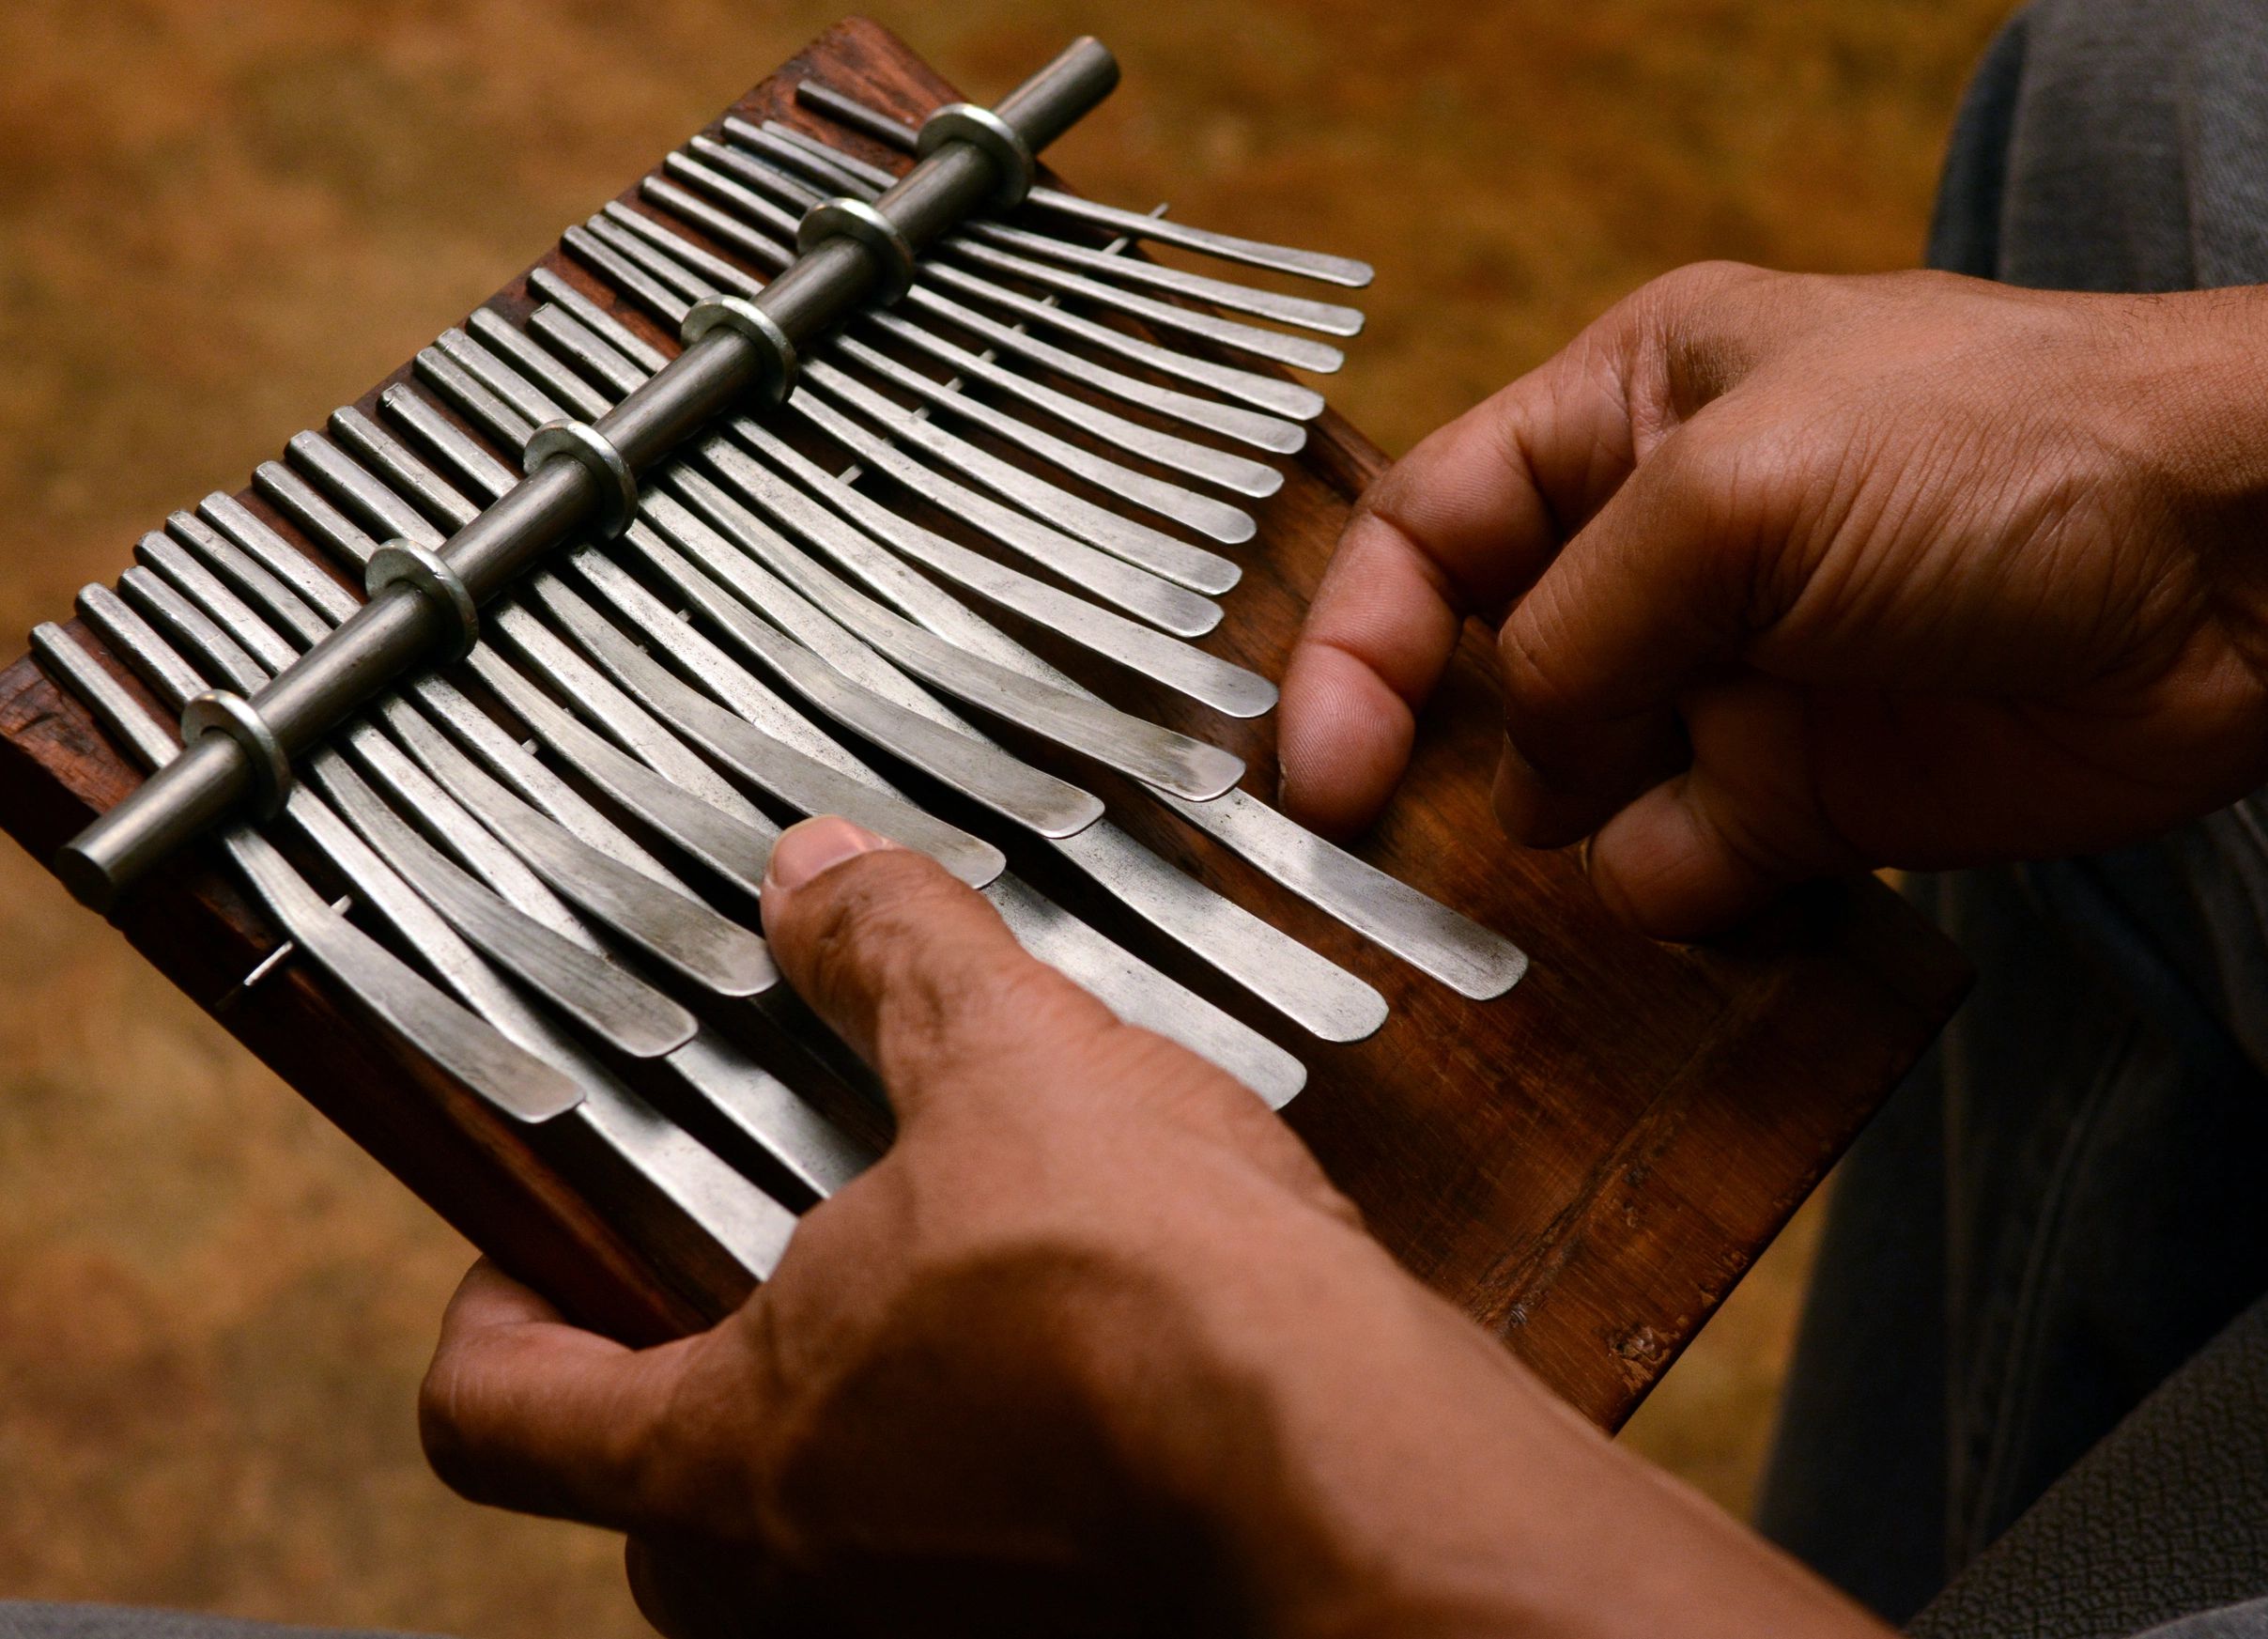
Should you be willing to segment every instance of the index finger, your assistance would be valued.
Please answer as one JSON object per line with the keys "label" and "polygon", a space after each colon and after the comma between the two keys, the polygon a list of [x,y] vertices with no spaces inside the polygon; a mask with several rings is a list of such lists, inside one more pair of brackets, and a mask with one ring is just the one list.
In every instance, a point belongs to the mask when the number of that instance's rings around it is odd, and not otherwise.
{"label": "index finger", "polygon": [[1436,688],[1469,615],[1499,613],[1540,574],[1563,541],[1611,496],[1636,461],[1628,388],[1628,317],[1618,308],[1554,359],[1429,436],[1373,486],[1342,538],[1288,661],[1280,703],[1279,750],[1284,805],[1292,814],[1326,831],[1348,832],[1368,824],[1388,797],[1408,762],[1418,711]]}

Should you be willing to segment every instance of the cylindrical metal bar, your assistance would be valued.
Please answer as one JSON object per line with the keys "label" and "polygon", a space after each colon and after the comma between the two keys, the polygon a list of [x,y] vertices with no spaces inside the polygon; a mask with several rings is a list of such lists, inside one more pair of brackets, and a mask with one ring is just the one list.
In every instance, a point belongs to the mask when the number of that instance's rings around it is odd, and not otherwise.
{"label": "cylindrical metal bar", "polygon": [[[199,740],[60,851],[54,869],[81,900],[106,910],[117,892],[191,837],[225,816],[254,787],[247,757],[234,741],[214,734]],[[383,592],[263,689],[251,703],[286,751],[298,752],[433,650],[447,626],[415,589],[400,584]],[[732,328],[711,331],[608,413],[595,428],[639,473],[753,387],[767,363],[764,351]],[[602,497],[584,467],[554,456],[450,540],[440,555],[477,598],[484,599],[588,521]],[[884,272],[872,251],[855,240],[830,240],[817,245],[764,289],[758,303],[795,343],[811,339],[853,312],[876,291]],[[954,141],[926,158],[876,202],[899,235],[917,252],[982,205],[997,183],[993,158],[969,143]],[[995,112],[1034,150],[1043,147],[1115,87],[1119,70],[1109,53],[1092,39],[1081,39],[1006,99]]]}

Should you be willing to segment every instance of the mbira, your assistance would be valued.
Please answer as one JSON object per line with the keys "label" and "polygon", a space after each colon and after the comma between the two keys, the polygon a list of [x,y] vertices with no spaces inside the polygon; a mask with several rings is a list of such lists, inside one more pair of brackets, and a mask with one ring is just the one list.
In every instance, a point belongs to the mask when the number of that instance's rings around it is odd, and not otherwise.
{"label": "mbira", "polygon": [[933,857],[988,896],[1022,941],[1134,1020],[1182,1040],[1283,1110],[1397,1256],[1519,1345],[1583,1409],[1610,1421],[1628,1408],[1858,1127],[1958,995],[1958,959],[1875,884],[1819,888],[1726,945],[1672,950],[1615,927],[1566,859],[1496,843],[1486,807],[1495,736],[1485,643],[1462,654],[1392,814],[1355,852],[1310,836],[1272,807],[1273,678],[1351,500],[1384,462],[1294,371],[1336,369],[1368,267],[1083,200],[1039,169],[1035,155],[1116,84],[1108,52],[1082,40],[991,108],[962,102],[891,36],[858,22],[831,30],[368,394],[290,438],[248,485],[174,512],[0,680],[6,824],[244,1042],[477,1243],[590,1322],[642,1341],[710,1322],[769,1272],[803,1212],[867,1167],[888,1139],[879,1090],[782,986],[755,927],[769,842],[795,816],[838,812]]}

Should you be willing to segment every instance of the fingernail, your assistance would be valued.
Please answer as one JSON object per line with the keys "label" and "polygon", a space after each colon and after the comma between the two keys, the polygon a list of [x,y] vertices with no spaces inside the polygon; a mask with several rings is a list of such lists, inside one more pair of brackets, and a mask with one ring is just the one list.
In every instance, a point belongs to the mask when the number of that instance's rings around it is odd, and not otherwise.
{"label": "fingernail", "polygon": [[766,868],[764,888],[794,891],[828,870],[857,855],[892,848],[897,845],[837,815],[807,819],[785,829],[776,843]]}

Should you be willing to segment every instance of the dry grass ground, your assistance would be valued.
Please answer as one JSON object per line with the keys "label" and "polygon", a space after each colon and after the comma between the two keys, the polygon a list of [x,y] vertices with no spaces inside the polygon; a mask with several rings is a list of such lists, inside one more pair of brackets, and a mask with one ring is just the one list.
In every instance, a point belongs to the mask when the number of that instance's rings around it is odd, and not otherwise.
{"label": "dry grass ground", "polygon": [[[467,308],[554,233],[834,17],[823,3],[401,0],[216,6],[197,0],[8,0],[0,19],[0,633],[63,611],[84,580],[115,576],[135,533],[214,485],[225,486]],[[607,1539],[464,1508],[424,1474],[409,1407],[438,1307],[467,1257],[464,1248],[12,850],[0,852],[0,1594],[175,1602],[268,1616],[506,1635],[637,1633]],[[1127,65],[1126,88],[1058,156],[1067,174],[1103,196],[1376,260],[1371,327],[1335,396],[1393,449],[1536,361],[1622,291],[1682,261],[1718,255],[1827,271],[1897,268],[1916,258],[1936,162],[1964,72],[2004,0],[1592,0],[1588,5],[1254,0],[1231,10],[1184,0],[1125,8],[1040,0],[876,8],[974,93],[995,91],[1082,28],[1104,34]],[[1736,1508],[1745,1505],[1801,1276],[1800,1236],[1767,1260],[1643,1415],[1631,1436]]]}

